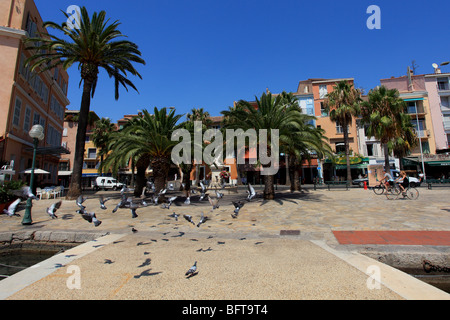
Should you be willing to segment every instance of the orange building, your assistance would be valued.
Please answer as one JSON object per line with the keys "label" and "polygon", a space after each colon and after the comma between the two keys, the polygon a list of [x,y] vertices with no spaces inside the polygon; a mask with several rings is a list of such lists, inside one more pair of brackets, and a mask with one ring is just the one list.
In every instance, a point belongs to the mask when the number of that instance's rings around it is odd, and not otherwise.
{"label": "orange building", "polygon": [[31,55],[24,47],[23,41],[27,36],[34,37],[39,32],[47,32],[42,27],[43,21],[33,0],[16,1],[12,0],[1,0],[0,5],[0,71],[0,109],[3,116],[0,119],[0,154],[2,162],[11,163],[15,172],[14,179],[27,178],[21,171],[31,167],[33,144],[28,132],[35,123],[44,126],[45,139],[39,142],[38,155],[36,161],[36,168],[47,170],[50,174],[38,177],[38,184],[56,184],[59,160],[60,154],[66,152],[61,146],[65,108],[71,102],[67,99],[68,77],[67,71],[57,68],[39,74],[24,66],[24,61]]}

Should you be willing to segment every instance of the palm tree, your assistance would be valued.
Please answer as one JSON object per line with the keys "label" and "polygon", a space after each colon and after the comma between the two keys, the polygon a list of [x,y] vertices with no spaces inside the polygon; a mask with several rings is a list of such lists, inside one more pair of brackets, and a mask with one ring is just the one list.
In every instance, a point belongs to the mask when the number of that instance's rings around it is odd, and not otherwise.
{"label": "palm tree", "polygon": [[[123,86],[128,92],[128,86],[138,91],[134,84],[126,77],[130,74],[142,78],[131,62],[145,64],[137,45],[127,40],[118,39],[125,36],[118,29],[119,21],[110,22],[105,20],[106,12],[95,13],[90,17],[86,8],[82,6],[81,11],[80,28],[68,28],[66,21],[60,25],[53,22],[44,22],[44,28],[52,28],[63,33],[68,40],[46,33],[36,38],[28,38],[25,43],[29,44],[26,49],[33,50],[32,56],[25,61],[33,71],[40,68],[40,72],[53,69],[60,65],[66,70],[76,62],[81,76],[80,87],[83,83],[83,90],[80,108],[73,170],[71,182],[67,196],[71,200],[81,194],[81,183],[83,158],[85,143],[86,131],[91,99],[94,95],[98,80],[99,69],[105,70],[110,78],[114,78],[115,99],[119,99],[119,87]],[[67,19],[69,14],[64,13]]]}
{"label": "palm tree", "polygon": [[[331,149],[327,142],[328,139],[325,136],[325,131],[312,125],[311,121],[317,118],[314,116],[302,114],[303,119],[300,127],[293,127],[290,132],[291,133],[289,138],[283,145],[283,150],[286,156],[286,171],[288,179],[286,179],[286,185],[290,184],[292,193],[294,191],[300,191],[301,187],[299,172],[301,166],[302,160],[306,160],[311,161],[314,155],[318,158],[322,158],[326,155],[331,156],[332,154]],[[295,108],[302,112],[298,102],[298,98],[291,93],[282,92],[283,103],[287,106]]]}
{"label": "palm tree", "polygon": [[389,157],[390,151],[389,149],[394,150],[394,144],[397,151],[406,148],[410,148],[413,144],[413,140],[410,117],[404,111],[406,107],[406,103],[399,97],[399,93],[397,89],[387,89],[384,85],[371,90],[368,95],[368,101],[363,103],[362,114],[362,122],[367,125],[367,135],[378,139],[384,148],[385,164],[386,173],[390,171]]}
{"label": "palm tree", "polygon": [[331,120],[342,125],[344,139],[347,173],[347,183],[350,183],[352,180],[350,162],[349,137],[348,126],[352,124],[353,118],[359,116],[361,111],[360,105],[362,101],[361,96],[361,91],[357,89],[350,83],[344,80],[343,80],[335,84],[332,92],[327,95],[325,102],[325,107],[330,116]]}
{"label": "palm tree", "polygon": [[108,145],[111,138],[111,134],[116,130],[116,126],[112,123],[110,118],[106,118],[102,117],[102,118],[95,122],[93,131],[91,137],[92,140],[97,149],[101,149],[99,153],[101,159],[99,168],[99,172],[101,176],[103,175],[102,166],[103,161],[105,155],[109,152]]}
{"label": "palm tree", "polygon": [[[301,126],[304,119],[299,109],[292,106],[284,105],[282,95],[274,96],[270,93],[263,93],[260,99],[256,98],[256,107],[247,101],[241,99],[238,103],[237,106],[222,112],[226,120],[224,122],[225,128],[234,129],[243,129],[244,131],[250,129],[258,130],[266,129],[268,134],[267,141],[267,153],[270,158],[271,155],[271,129],[279,130],[279,141],[277,141],[280,145],[285,144],[289,141],[292,130]],[[264,199],[269,200],[274,199],[274,175],[264,175],[264,182],[265,186],[264,193]],[[263,164],[263,168],[270,166],[267,164]],[[259,134],[257,136],[259,140]]]}
{"label": "palm tree", "polygon": [[152,168],[155,187],[158,191],[165,188],[166,179],[171,165],[171,155],[172,149],[179,143],[171,140],[173,131],[183,127],[178,122],[182,115],[175,115],[175,110],[171,110],[168,114],[166,107],[159,110],[155,107],[153,116],[146,110],[142,110],[142,117],[136,117],[130,120],[114,137],[114,141],[111,146],[111,154],[105,161],[105,167],[116,162],[115,169],[116,168],[133,158],[137,159],[136,164],[136,187],[134,193],[135,196],[141,196],[146,181],[145,172],[149,166]]}

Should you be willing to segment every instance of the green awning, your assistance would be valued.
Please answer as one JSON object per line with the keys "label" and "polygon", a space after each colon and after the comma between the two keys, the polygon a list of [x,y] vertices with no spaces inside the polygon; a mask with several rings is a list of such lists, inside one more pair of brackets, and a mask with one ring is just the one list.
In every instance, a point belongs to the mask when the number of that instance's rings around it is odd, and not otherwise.
{"label": "green awning", "polygon": [[[368,164],[366,163],[362,163],[364,164],[351,164],[350,167],[352,169],[364,169],[368,167]],[[347,169],[347,166],[345,165],[336,165],[336,169]]]}
{"label": "green awning", "polygon": [[432,166],[450,166],[450,161],[430,161],[426,162],[427,165]]}

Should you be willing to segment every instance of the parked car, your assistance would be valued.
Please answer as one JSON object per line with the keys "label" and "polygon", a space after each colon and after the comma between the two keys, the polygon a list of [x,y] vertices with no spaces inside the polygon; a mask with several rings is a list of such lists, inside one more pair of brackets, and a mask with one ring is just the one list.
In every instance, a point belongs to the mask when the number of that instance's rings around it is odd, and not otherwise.
{"label": "parked car", "polygon": [[369,183],[368,178],[361,178],[359,179],[354,179],[352,182],[353,185],[358,185],[360,187],[364,187],[364,183],[365,181],[368,187]]}
{"label": "parked car", "polygon": [[124,185],[123,183],[118,182],[115,178],[109,177],[97,177],[95,181],[93,183],[93,189],[97,191],[101,189],[102,188],[105,190],[111,189],[113,190],[117,190],[121,189]]}
{"label": "parked car", "polygon": [[[410,186],[412,187],[416,187],[420,186],[421,182],[418,178],[414,177],[408,176]],[[399,170],[392,170],[392,177],[395,179],[399,178],[400,172]]]}

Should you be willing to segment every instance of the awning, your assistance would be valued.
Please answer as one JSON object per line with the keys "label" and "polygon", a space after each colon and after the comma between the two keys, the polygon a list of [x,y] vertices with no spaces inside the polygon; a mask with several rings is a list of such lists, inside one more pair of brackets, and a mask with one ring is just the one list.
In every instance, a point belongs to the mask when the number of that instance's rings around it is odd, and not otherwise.
{"label": "awning", "polygon": [[72,171],[58,171],[58,176],[68,176],[72,175]]}
{"label": "awning", "polygon": [[405,99],[403,100],[407,102],[410,101],[423,101],[424,100],[423,96],[422,98],[415,98]]}
{"label": "awning", "polygon": [[450,166],[450,161],[429,161],[431,162],[426,162],[427,165],[432,166]]}
{"label": "awning", "polygon": [[[368,164],[366,163],[362,163],[364,164],[351,164],[350,167],[352,169],[363,169],[368,168]],[[345,165],[336,165],[336,168],[337,170],[342,169],[347,169],[347,166]]]}
{"label": "awning", "polygon": [[82,177],[97,177],[98,175],[98,173],[84,173],[83,172]]}
{"label": "awning", "polygon": [[[42,169],[35,168],[34,170],[34,174],[49,174],[51,173],[47,171]],[[25,174],[31,174],[33,170],[30,168],[25,170],[20,172],[20,173]]]}

